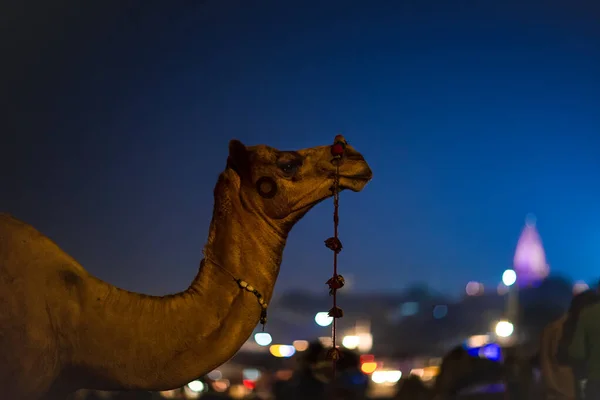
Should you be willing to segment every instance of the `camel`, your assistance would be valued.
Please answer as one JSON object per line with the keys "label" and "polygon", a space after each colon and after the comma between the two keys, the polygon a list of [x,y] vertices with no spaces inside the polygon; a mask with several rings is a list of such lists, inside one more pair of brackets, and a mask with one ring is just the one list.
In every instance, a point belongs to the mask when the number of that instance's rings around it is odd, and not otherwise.
{"label": "camel", "polygon": [[[198,273],[188,289],[178,294],[163,296],[149,296],[120,289],[93,276],[49,238],[31,226],[7,214],[0,214],[0,389],[4,398],[27,400],[65,398],[78,389],[162,391],[180,387],[210,371],[230,359],[250,336],[260,320],[264,320],[266,307],[272,296],[288,234],[294,225],[315,205],[333,195],[332,184],[335,174],[331,146],[321,146],[295,151],[281,151],[265,145],[247,146],[237,140],[231,140],[225,171],[220,174],[214,192],[214,211]],[[348,144],[339,163],[339,190],[361,191],[372,177],[372,172],[361,154]]]}

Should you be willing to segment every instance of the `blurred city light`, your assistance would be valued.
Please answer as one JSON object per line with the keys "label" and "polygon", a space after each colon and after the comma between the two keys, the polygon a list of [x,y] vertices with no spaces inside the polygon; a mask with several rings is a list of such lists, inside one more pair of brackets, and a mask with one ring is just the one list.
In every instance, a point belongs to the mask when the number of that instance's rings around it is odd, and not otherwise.
{"label": "blurred city light", "polygon": [[478,356],[481,358],[485,358],[492,361],[500,361],[501,355],[501,348],[498,344],[494,343],[490,343],[486,345],[479,349]]}
{"label": "blurred city light", "polygon": [[270,334],[265,332],[259,332],[255,334],[254,338],[256,343],[261,346],[267,346],[272,343],[272,338]]}
{"label": "blurred city light", "polygon": [[490,342],[490,338],[489,335],[473,335],[467,339],[466,344],[468,348],[478,348],[484,346]]}
{"label": "blurred city light", "polygon": [[256,385],[255,381],[246,379],[243,379],[242,382],[243,385],[247,388],[251,390],[254,390],[256,386]]}
{"label": "blurred city light", "polygon": [[502,276],[502,283],[508,287],[512,286],[516,281],[517,279],[517,275],[515,271],[511,269],[506,269],[508,270],[505,270]]}
{"label": "blurred city light", "polygon": [[407,303],[403,303],[400,307],[400,314],[403,316],[409,316],[414,315],[418,312],[419,308],[419,304],[416,302],[405,302]]}
{"label": "blurred city light", "polygon": [[401,379],[402,372],[398,370],[389,370],[385,371],[377,371],[373,372],[371,378],[373,382],[379,384],[388,383],[393,384],[397,382]]}
{"label": "blurred city light", "polygon": [[301,352],[307,350],[309,346],[309,342],[305,340],[294,340],[292,344],[296,350],[297,351]]}
{"label": "blurred city light", "polygon": [[211,385],[213,389],[214,390],[218,392],[225,392],[230,386],[230,381],[227,379],[220,379],[214,382]]}
{"label": "blurred city light", "polygon": [[207,374],[207,377],[212,380],[217,380],[222,379],[223,376],[222,375],[221,371],[220,371],[216,369],[212,371]]}
{"label": "blurred city light", "polygon": [[360,355],[359,359],[361,363],[374,362],[375,360],[375,356],[372,354],[363,354],[365,355]]}
{"label": "blurred city light", "polygon": [[194,381],[189,382],[187,386],[188,386],[191,391],[196,392],[200,392],[204,390],[204,383],[198,380],[194,380]]}
{"label": "blurred city light", "polygon": [[342,338],[342,345],[348,349],[353,350],[357,348],[360,342],[360,340],[358,336],[349,335]]}
{"label": "blurred city light", "polygon": [[246,380],[255,381],[259,379],[261,375],[261,373],[258,369],[252,368],[247,368],[249,369],[244,369],[242,372],[243,379]]}
{"label": "blurred city light", "polygon": [[374,372],[377,368],[377,363],[375,362],[365,362],[361,364],[361,371],[366,374],[370,374]]}
{"label": "blurred city light", "polygon": [[448,311],[448,307],[445,305],[436,305],[433,310],[433,316],[435,319],[439,319],[443,318],[447,315]]}
{"label": "blurred city light", "polygon": [[439,374],[439,366],[428,366],[430,367],[419,368],[415,368],[410,371],[410,375],[415,375],[419,377],[422,381],[426,382],[430,381],[434,378]]}
{"label": "blurred city light", "polygon": [[358,351],[361,352],[367,352],[371,350],[373,345],[373,337],[371,333],[360,333],[357,335],[359,339],[359,343],[357,347]]}
{"label": "blurred city light", "polygon": [[183,389],[183,394],[185,399],[195,400],[196,399],[201,398],[199,397],[203,394],[200,392],[198,392],[193,390],[188,386],[186,385]]}
{"label": "blurred city light", "polygon": [[235,399],[241,399],[246,398],[250,392],[250,389],[249,389],[242,384],[241,385],[237,384],[239,385],[233,385],[230,387],[228,395],[232,398]]}
{"label": "blurred city light", "polygon": [[295,346],[287,345],[271,345],[269,349],[270,352],[273,356],[286,358],[293,356],[297,350],[293,347]]}
{"label": "blurred city light", "polygon": [[509,287],[507,286],[502,282],[501,281],[498,285],[497,290],[497,294],[501,296],[507,294],[509,290]]}
{"label": "blurred city light", "polygon": [[587,290],[589,290],[589,285],[586,283],[582,281],[578,281],[574,283],[573,288],[573,294],[576,295],[581,293]]}
{"label": "blurred city light", "polygon": [[328,326],[333,322],[333,318],[329,316],[327,312],[318,312],[315,316],[315,322],[320,326],[324,327]]}
{"label": "blurred city light", "polygon": [[470,281],[466,286],[465,290],[467,295],[470,296],[475,296],[482,295],[484,291],[484,287],[481,283],[473,281]]}
{"label": "blurred city light", "polygon": [[375,361],[375,358],[373,354],[364,354],[360,356],[360,362],[361,366],[360,367],[361,371],[365,374],[371,374],[377,369],[378,365]]}
{"label": "blurred city light", "polygon": [[277,380],[286,381],[291,379],[293,375],[294,371],[290,369],[283,369],[275,372],[275,377]]}
{"label": "blurred city light", "polygon": [[495,332],[497,336],[502,338],[506,338],[512,335],[514,331],[514,326],[511,322],[504,320],[498,322],[495,327]]}

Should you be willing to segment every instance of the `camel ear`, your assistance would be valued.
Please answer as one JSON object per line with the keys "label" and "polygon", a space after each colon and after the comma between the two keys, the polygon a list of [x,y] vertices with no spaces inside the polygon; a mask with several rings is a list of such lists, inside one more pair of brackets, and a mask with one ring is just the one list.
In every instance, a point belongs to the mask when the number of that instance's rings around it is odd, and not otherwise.
{"label": "camel ear", "polygon": [[240,177],[245,176],[249,172],[250,168],[250,160],[249,153],[245,145],[239,140],[234,139],[229,142],[229,154],[227,163],[228,167],[232,168]]}

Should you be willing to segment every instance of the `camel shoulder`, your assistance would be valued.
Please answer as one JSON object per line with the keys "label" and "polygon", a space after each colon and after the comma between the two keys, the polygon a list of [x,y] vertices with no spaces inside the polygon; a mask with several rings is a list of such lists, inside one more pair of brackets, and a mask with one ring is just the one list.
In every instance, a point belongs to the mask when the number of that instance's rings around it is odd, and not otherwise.
{"label": "camel shoulder", "polygon": [[0,238],[4,240],[4,235],[11,235],[12,237],[19,236],[29,235],[34,237],[45,236],[31,225],[7,213],[3,212],[0,215]]}

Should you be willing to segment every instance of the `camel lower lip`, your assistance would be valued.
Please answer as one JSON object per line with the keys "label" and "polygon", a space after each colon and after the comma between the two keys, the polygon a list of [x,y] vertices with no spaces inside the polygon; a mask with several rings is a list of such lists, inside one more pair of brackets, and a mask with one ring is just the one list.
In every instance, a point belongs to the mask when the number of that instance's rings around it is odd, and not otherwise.
{"label": "camel lower lip", "polygon": [[363,180],[367,181],[371,179],[371,176],[360,175],[352,176],[346,176],[342,175],[339,177],[343,178],[357,180]]}

